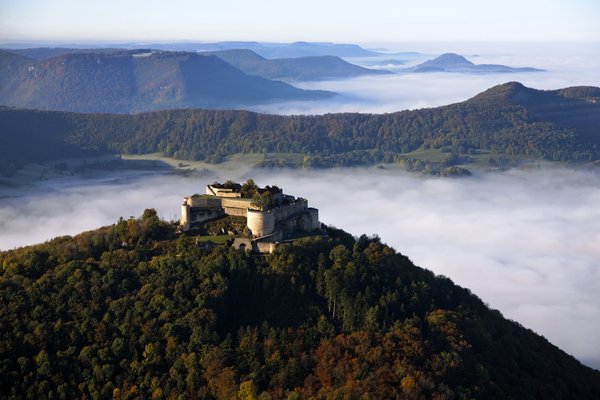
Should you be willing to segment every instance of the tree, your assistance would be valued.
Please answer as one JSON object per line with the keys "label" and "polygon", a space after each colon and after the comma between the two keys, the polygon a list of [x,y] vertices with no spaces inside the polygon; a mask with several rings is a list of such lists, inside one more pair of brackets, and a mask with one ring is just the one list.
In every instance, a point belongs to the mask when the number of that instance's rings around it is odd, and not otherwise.
{"label": "tree", "polygon": [[258,185],[252,180],[254,179],[248,179],[242,186],[240,192],[242,198],[253,198],[258,192]]}
{"label": "tree", "polygon": [[141,219],[141,225],[142,235],[146,238],[151,238],[156,236],[159,230],[160,224],[160,220],[157,215],[156,209],[145,209]]}
{"label": "tree", "polygon": [[241,383],[239,387],[238,396],[238,400],[258,400],[257,390],[256,385],[251,381],[253,380],[249,380]]}
{"label": "tree", "polygon": [[252,197],[252,201],[251,204],[252,206],[264,211],[270,209],[274,203],[272,194],[268,191],[261,193],[260,195],[257,191]]}

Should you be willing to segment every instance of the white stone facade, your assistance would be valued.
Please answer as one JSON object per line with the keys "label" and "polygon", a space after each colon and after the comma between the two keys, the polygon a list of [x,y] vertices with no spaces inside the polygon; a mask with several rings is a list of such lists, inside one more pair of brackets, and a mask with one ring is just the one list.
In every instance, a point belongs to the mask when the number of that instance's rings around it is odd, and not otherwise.
{"label": "white stone facade", "polygon": [[181,227],[183,231],[192,230],[201,223],[226,215],[241,216],[247,218],[247,226],[252,233],[252,237],[259,238],[271,236],[269,240],[276,241],[300,232],[311,232],[320,228],[317,209],[308,207],[308,200],[301,198],[297,198],[277,192],[273,197],[275,205],[268,210],[264,211],[254,206],[250,198],[242,198],[239,190],[222,188],[214,185],[207,185],[206,194],[186,197],[181,207]]}

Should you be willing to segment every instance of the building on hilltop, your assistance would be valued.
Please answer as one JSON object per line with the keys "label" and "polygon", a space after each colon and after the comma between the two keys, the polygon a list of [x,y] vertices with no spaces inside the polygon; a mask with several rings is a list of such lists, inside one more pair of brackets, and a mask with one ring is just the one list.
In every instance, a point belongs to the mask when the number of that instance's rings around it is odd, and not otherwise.
{"label": "building on hilltop", "polygon": [[251,179],[243,185],[228,181],[223,184],[215,183],[206,186],[206,193],[202,195],[198,194],[185,198],[181,208],[181,230],[186,231],[192,231],[201,227],[206,222],[228,215],[246,218],[246,225],[251,234],[246,237],[235,238],[233,246],[237,248],[251,249],[261,252],[272,252],[276,243],[303,235],[321,229],[317,209],[308,207],[308,200],[284,194],[282,190],[276,186],[261,188],[255,185]]}

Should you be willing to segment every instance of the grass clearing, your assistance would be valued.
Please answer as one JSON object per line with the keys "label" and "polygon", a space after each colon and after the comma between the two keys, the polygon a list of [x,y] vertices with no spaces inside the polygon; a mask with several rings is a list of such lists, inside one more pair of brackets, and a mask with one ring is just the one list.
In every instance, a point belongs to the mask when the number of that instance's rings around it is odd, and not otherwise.
{"label": "grass clearing", "polygon": [[216,235],[218,236],[210,235],[207,235],[203,236],[197,236],[193,238],[198,242],[211,242],[217,244],[224,244],[230,239],[234,238],[234,236],[230,235]]}
{"label": "grass clearing", "polygon": [[[486,170],[492,167],[490,164],[490,159],[493,158],[498,161],[503,160],[500,164],[504,163],[508,167],[524,167],[533,166],[539,164],[540,160],[534,157],[521,155],[497,154],[493,154],[487,150],[479,150],[471,154],[460,154],[460,158],[469,157],[469,162],[457,164],[457,166],[469,169],[482,170]],[[442,163],[451,153],[441,151],[440,149],[430,149],[418,149],[412,152],[403,155],[416,159],[436,163]]]}
{"label": "grass clearing", "polygon": [[422,148],[416,150],[409,153],[403,154],[406,156],[425,161],[433,162],[437,163],[442,162],[447,158],[450,153],[443,152],[438,149],[420,149]]}
{"label": "grass clearing", "polygon": [[304,161],[304,155],[300,153],[267,153],[265,159],[268,160],[279,160],[288,161],[293,163],[300,164]]}
{"label": "grass clearing", "polygon": [[256,153],[246,154],[236,154],[225,157],[223,161],[219,163],[211,163],[204,161],[194,161],[177,159],[165,156],[161,153],[149,153],[145,154],[124,154],[121,156],[123,160],[142,161],[148,161],[161,162],[166,164],[170,167],[176,169],[194,169],[199,170],[206,169],[211,170],[234,171],[242,171],[249,170],[255,165],[265,159],[265,155]]}

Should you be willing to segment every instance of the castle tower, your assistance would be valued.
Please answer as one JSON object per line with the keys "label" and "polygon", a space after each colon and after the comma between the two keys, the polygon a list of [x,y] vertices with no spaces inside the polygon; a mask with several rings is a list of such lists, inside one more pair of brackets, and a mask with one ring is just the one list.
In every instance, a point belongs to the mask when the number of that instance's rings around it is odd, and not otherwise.
{"label": "castle tower", "polygon": [[273,212],[266,212],[247,209],[247,224],[248,228],[252,231],[253,236],[260,237],[271,234],[275,231],[275,218]]}
{"label": "castle tower", "polygon": [[186,198],[181,206],[181,217],[180,224],[182,227],[183,231],[188,231],[190,228],[190,207],[188,203]]}

